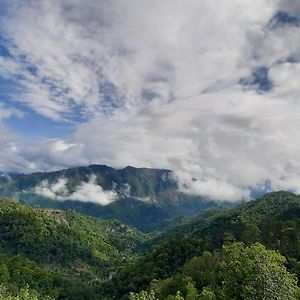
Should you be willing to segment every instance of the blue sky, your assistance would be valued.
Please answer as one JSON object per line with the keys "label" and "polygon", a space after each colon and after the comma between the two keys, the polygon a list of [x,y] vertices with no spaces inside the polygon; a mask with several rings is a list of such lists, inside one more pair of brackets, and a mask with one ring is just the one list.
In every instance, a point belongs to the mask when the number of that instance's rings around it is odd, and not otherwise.
{"label": "blue sky", "polygon": [[271,190],[286,189],[300,192],[300,144],[298,140],[300,107],[299,100],[300,51],[299,30],[300,5],[296,0],[260,1],[218,0],[156,1],[137,0],[105,1],[30,0],[0,0],[0,170],[7,171],[29,172],[54,170],[65,167],[95,163],[107,164],[117,168],[129,165],[173,169],[180,187],[190,193],[200,194],[215,199],[245,199],[250,197],[251,189],[260,189],[266,181]]}

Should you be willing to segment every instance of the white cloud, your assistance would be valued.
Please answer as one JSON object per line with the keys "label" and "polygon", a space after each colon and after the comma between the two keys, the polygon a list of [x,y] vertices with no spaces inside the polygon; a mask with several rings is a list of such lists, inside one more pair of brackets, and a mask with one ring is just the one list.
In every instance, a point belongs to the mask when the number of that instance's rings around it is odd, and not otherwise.
{"label": "white cloud", "polygon": [[[271,69],[270,74],[270,78],[273,82],[275,87],[275,92],[283,99],[293,101],[299,101],[299,97],[300,75],[300,63],[288,63],[275,66]],[[297,33],[300,34],[300,31]]]}
{"label": "white cloud", "polygon": [[107,205],[111,203],[117,199],[117,193],[111,190],[109,191],[104,191],[102,187],[96,182],[96,177],[92,175],[88,182],[82,182],[79,186],[78,185],[73,193],[69,193],[67,187],[67,180],[64,178],[60,178],[58,181],[51,184],[46,180],[44,181],[34,189],[35,193],[42,196],[60,201],[72,200],[76,201],[96,203],[102,205]]}
{"label": "white cloud", "polygon": [[[38,171],[53,171],[71,166],[86,165],[90,163],[89,159],[82,156],[82,152],[83,144],[71,142],[60,139],[43,139],[41,140],[28,142],[23,138],[15,134],[2,126],[3,135],[0,138],[0,146],[1,150],[0,155],[0,169],[7,171],[31,173]],[[1,132],[1,122],[0,124],[0,134]]]}
{"label": "white cloud", "polygon": [[179,171],[174,174],[174,178],[176,178],[179,183],[179,189],[184,193],[195,195],[202,195],[202,196],[212,200],[220,200],[235,201],[243,199],[248,201],[250,198],[250,189],[246,188],[242,188],[221,180],[210,177],[203,178],[200,180],[191,178],[189,173]]}
{"label": "white cloud", "polygon": [[[30,171],[56,169],[62,167],[92,163],[102,163],[117,167],[131,165],[173,169],[178,174],[189,174],[178,176],[180,186],[189,188],[189,192],[198,193],[214,199],[245,198],[249,196],[249,188],[271,180],[271,187],[299,190],[297,183],[300,179],[299,104],[299,68],[300,52],[299,27],[281,26],[272,30],[266,25],[278,10],[286,11],[292,15],[300,16],[299,3],[295,0],[232,0],[142,1],[67,1],[63,0],[15,1],[10,2],[12,9],[8,17],[2,21],[3,28],[16,47],[10,47],[14,58],[0,59],[1,75],[7,78],[18,78],[19,84],[25,86],[25,93],[18,89],[19,99],[39,113],[55,120],[62,119],[74,121],[74,115],[88,117],[85,123],[77,123],[75,135],[60,139],[30,142],[15,139],[1,145],[0,164],[7,169]],[[245,90],[239,84],[239,79],[251,76],[253,69],[266,66],[273,88],[267,93],[257,93],[253,90]],[[30,72],[28,66],[37,68],[35,72]],[[16,157],[14,163],[10,148]]]}
{"label": "white cloud", "polygon": [[102,205],[106,205],[116,200],[117,196],[117,193],[113,191],[104,191],[102,187],[100,185],[96,184],[96,180],[95,178],[91,178],[90,182],[83,183],[77,188],[75,192],[65,198],[65,199],[82,201],[83,202],[94,202]]}
{"label": "white cloud", "polygon": [[24,117],[24,113],[21,111],[17,109],[5,106],[3,103],[0,103],[0,122],[13,116],[21,118]]}
{"label": "white cloud", "polygon": [[289,13],[290,15],[295,16],[300,16],[300,5],[298,1],[294,0],[279,0],[278,3],[279,8],[283,11],[285,11]]}
{"label": "white cloud", "polygon": [[67,187],[66,189],[67,180],[64,178],[60,178],[57,182],[50,184],[49,183],[47,180],[42,181],[41,184],[36,187],[35,186],[34,192],[37,194],[48,198],[57,200],[64,196],[63,195],[67,194]]}
{"label": "white cloud", "polygon": [[[54,119],[71,112],[75,105],[83,105],[82,112],[99,113],[107,110],[107,105],[114,107],[105,100],[105,84],[110,83],[114,88],[113,102],[124,109],[132,109],[144,103],[145,91],[165,101],[197,94],[221,81],[229,82],[236,81],[244,72],[242,52],[247,45],[246,33],[264,24],[274,11],[271,1],[234,1],[194,1],[160,1],[97,1],[73,1],[72,4],[64,0],[21,1],[13,0],[9,17],[2,22],[7,35],[16,47],[9,47],[14,57],[2,61],[6,75],[18,76],[18,82],[26,88],[26,93],[18,99],[25,102],[38,112],[46,116]],[[36,72],[31,72],[33,66]]]}

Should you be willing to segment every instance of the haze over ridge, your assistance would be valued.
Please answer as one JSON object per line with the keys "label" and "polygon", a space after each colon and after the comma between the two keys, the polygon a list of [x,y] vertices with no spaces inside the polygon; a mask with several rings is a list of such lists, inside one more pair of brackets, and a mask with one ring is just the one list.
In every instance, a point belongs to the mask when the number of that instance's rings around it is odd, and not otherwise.
{"label": "haze over ridge", "polygon": [[173,169],[180,185],[187,186],[193,194],[236,199],[250,198],[250,188],[273,190],[285,189],[300,193],[299,97],[299,27],[300,5],[296,0],[260,1],[247,0],[242,2],[235,0],[215,1],[163,1],[84,1],[46,0],[38,1],[1,0],[0,20],[0,170],[7,171],[33,172],[55,170],[65,167],[98,163],[119,167],[129,165]]}

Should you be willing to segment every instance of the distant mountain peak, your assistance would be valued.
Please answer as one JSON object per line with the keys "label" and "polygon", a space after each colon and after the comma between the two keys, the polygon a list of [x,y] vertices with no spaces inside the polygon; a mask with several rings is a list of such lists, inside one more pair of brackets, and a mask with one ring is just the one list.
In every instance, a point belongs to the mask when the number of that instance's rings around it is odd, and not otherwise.
{"label": "distant mountain peak", "polygon": [[56,171],[12,176],[10,182],[4,179],[0,180],[0,194],[8,196],[35,207],[48,208],[73,209],[96,217],[117,219],[125,223],[146,231],[149,231],[169,219],[197,214],[203,209],[216,204],[205,200],[198,196],[192,196],[181,193],[175,180],[171,175],[172,171],[165,169],[143,168],[137,168],[130,165],[122,169],[116,169],[102,164],[92,164],[87,166],[79,166]]}

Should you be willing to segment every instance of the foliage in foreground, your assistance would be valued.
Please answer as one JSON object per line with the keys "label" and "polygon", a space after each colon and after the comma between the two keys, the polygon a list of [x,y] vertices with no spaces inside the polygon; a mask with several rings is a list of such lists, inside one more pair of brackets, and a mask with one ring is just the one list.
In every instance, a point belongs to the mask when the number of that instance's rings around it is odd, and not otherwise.
{"label": "foliage in foreground", "polygon": [[236,208],[228,210],[214,210],[201,215],[193,221],[182,225],[161,235],[153,241],[153,248],[143,258],[121,270],[106,289],[109,290],[108,298],[115,299],[126,299],[129,292],[137,293],[148,287],[153,279],[162,280],[170,277],[177,273],[184,264],[194,257],[200,255],[206,251],[213,252],[235,242],[242,242],[246,245],[251,245],[257,242],[261,243],[268,249],[278,250],[287,260],[286,266],[291,273],[295,273],[300,279],[300,196],[285,192],[275,192],[266,195],[257,200],[243,204]]}
{"label": "foliage in foreground", "polygon": [[229,246],[224,246],[222,250],[214,253],[208,252],[204,252],[202,256],[193,258],[185,264],[180,272],[169,278],[159,281],[153,281],[150,285],[147,291],[143,291],[138,294],[130,293],[130,300],[221,300],[232,299],[257,300],[261,299],[268,300],[295,300],[299,295],[299,289],[297,285],[297,277],[286,270],[285,265],[286,261],[284,257],[277,252],[272,250],[268,250],[261,244],[257,243],[247,247],[242,243],[235,243]]}
{"label": "foliage in foreground", "polygon": [[0,285],[0,300],[54,300],[53,298],[46,296],[41,297],[36,291],[32,290],[31,290],[27,287],[21,289],[19,293],[16,295],[12,295],[12,294],[8,292],[6,287],[2,285]]}

